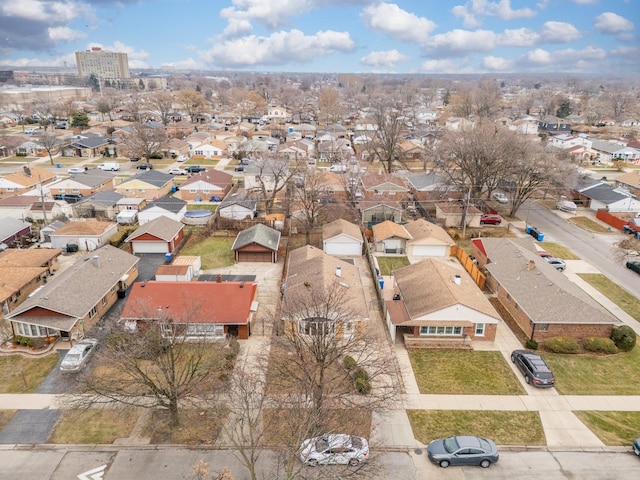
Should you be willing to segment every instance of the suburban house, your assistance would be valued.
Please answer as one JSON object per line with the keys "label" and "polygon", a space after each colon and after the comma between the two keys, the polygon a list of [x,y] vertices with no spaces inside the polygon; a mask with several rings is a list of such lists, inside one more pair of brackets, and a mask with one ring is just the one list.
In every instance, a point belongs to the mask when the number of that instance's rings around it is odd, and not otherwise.
{"label": "suburban house", "polygon": [[276,263],[278,260],[278,249],[281,235],[279,231],[262,224],[257,224],[253,226],[243,230],[238,233],[231,248],[234,252],[236,262],[267,262]]}
{"label": "suburban house", "polygon": [[450,198],[459,198],[460,194],[456,187],[448,183],[447,179],[443,176],[432,172],[425,172],[409,175],[406,178],[410,190],[414,197],[418,201],[429,201],[446,200]]}
{"label": "suburban house", "polygon": [[372,226],[374,249],[375,253],[390,254],[407,254],[407,249],[408,243],[413,237],[404,226],[388,220]]}
{"label": "suburban house", "polygon": [[223,141],[219,140],[213,140],[209,142],[197,145],[192,151],[191,157],[195,159],[214,159],[224,157],[227,146]]}
{"label": "suburban house", "polygon": [[466,211],[463,211],[463,205],[459,202],[442,202],[440,203],[436,203],[436,219],[441,221],[445,227],[460,227],[462,223],[463,212],[465,215],[465,222],[467,227],[480,228],[480,220],[483,212],[471,204],[466,206]]}
{"label": "suburban house", "polygon": [[472,253],[487,272],[486,285],[497,297],[500,302],[527,336],[542,343],[547,337],[568,336],[580,339],[588,337],[610,337],[613,327],[622,323],[572,281],[537,254],[533,239],[526,237],[517,239],[495,238],[480,238],[472,240]]}
{"label": "suburban house", "polygon": [[257,216],[257,199],[245,197],[241,194],[233,194],[223,199],[217,210],[217,212],[221,218],[236,220],[252,219]]}
{"label": "suburban house", "polygon": [[315,247],[308,245],[291,251],[288,258],[287,273],[283,287],[283,298],[281,312],[285,333],[289,335],[332,335],[347,340],[365,330],[369,320],[369,313],[360,277],[358,267],[348,262],[327,254]]}
{"label": "suburban house", "polygon": [[75,136],[72,144],[64,149],[65,156],[86,157],[90,158],[102,156],[106,153],[113,153],[114,148],[113,146],[109,149],[110,145],[108,140],[102,136],[93,134],[93,135],[84,134]]}
{"label": "suburban house", "polygon": [[640,171],[637,170],[633,170],[620,175],[615,178],[615,184],[616,188],[621,189],[625,189],[632,195],[636,197],[640,197]]}
{"label": "suburban house", "polygon": [[112,222],[87,220],[89,221],[73,221],[49,234],[53,248],[65,249],[70,245],[76,245],[78,250],[83,251],[93,251],[107,244],[110,238],[114,236],[117,232],[117,224]]}
{"label": "suburban house", "polygon": [[370,230],[373,225],[387,220],[398,223],[402,221],[403,211],[401,203],[397,201],[391,201],[387,199],[378,199],[380,200],[361,201],[357,204],[360,211],[363,224]]}
{"label": "suburban house", "polygon": [[147,322],[161,322],[164,332],[195,339],[200,338],[215,340],[222,339],[228,336],[247,340],[251,333],[251,323],[257,309],[257,284],[253,282],[223,281],[208,282],[202,281],[148,281],[134,283],[121,316],[125,330],[134,332],[145,327]]}
{"label": "suburban house", "polygon": [[40,228],[40,242],[47,243],[51,242],[50,234],[63,227],[66,223],[60,220],[55,220],[45,225]]}
{"label": "suburban house", "polygon": [[138,212],[138,221],[140,225],[142,225],[154,219],[163,216],[178,221],[182,221],[187,210],[187,202],[174,196],[165,196],[148,203]]}
{"label": "suburban house", "polygon": [[114,190],[128,198],[143,198],[149,201],[158,199],[166,195],[170,192],[173,185],[173,176],[169,174],[163,173],[156,170],[149,170],[142,173],[138,174],[131,178],[116,186]]}
{"label": "suburban house", "polygon": [[571,133],[571,123],[564,119],[557,117],[547,117],[538,121],[538,133]]}
{"label": "suburban house", "polygon": [[44,186],[49,184],[57,179],[57,175],[45,169],[38,167],[28,167],[25,165],[21,171],[0,177],[0,197],[3,197],[22,194],[32,190],[37,189],[39,185]]}
{"label": "suburban house", "polygon": [[30,218],[35,221],[44,221],[49,219],[62,217],[68,213],[69,205],[63,201],[41,201],[36,197],[30,197],[35,200],[30,206],[26,214],[26,218]]}
{"label": "suburban house", "polygon": [[[20,135],[3,135],[2,139],[2,143],[0,146],[0,157],[8,157],[15,156],[18,150],[18,148],[24,141],[24,136]],[[0,118],[0,124],[2,124],[2,120]]]}
{"label": "suburban house", "polygon": [[384,201],[389,200],[401,202],[409,199],[409,189],[403,180],[391,174],[383,173],[368,173],[362,177],[361,181],[362,185],[362,190],[365,200],[371,200]]}
{"label": "suburban house", "polygon": [[152,253],[172,253],[180,244],[184,237],[183,229],[184,225],[180,222],[169,218],[165,216],[160,216],[152,220],[146,222],[129,235],[124,241],[130,244],[131,253],[135,254]]}
{"label": "suburban house", "polygon": [[163,149],[163,153],[165,157],[176,158],[179,156],[184,155],[186,158],[189,154],[189,145],[187,141],[177,138],[173,137],[168,140],[165,145]]}
{"label": "suburban house", "polygon": [[393,271],[393,298],[385,301],[387,309],[386,322],[393,339],[399,334],[404,336],[406,348],[425,346],[431,343],[445,343],[449,346],[468,347],[467,339],[474,341],[494,341],[500,316],[477,285],[461,266],[438,259],[430,258]]}
{"label": "suburban house", "polygon": [[605,182],[597,182],[578,191],[582,204],[595,211],[603,209],[612,212],[640,212],[640,200],[631,196],[631,194],[623,189],[618,189]]}
{"label": "suburban house", "polygon": [[13,218],[19,220],[30,218],[30,211],[33,204],[40,201],[40,197],[24,195],[13,195],[15,196],[3,197],[0,198],[0,217]]}
{"label": "suburban house", "polygon": [[70,267],[62,272],[58,273],[14,310],[8,314],[7,319],[11,322],[13,334],[32,338],[57,339],[82,338],[86,330],[95,325],[124,294],[129,285],[137,278],[138,273],[137,268],[138,258],[113,246],[107,245],[83,256]]}
{"label": "suburban house", "polygon": [[249,192],[253,191],[262,192],[263,186],[268,193],[278,187],[282,187],[283,182],[290,176],[288,163],[274,160],[262,161],[252,162],[249,166],[245,167],[244,184],[245,191]]}
{"label": "suburban house", "polygon": [[451,256],[452,249],[455,245],[455,242],[443,228],[424,219],[417,219],[404,225],[405,230],[409,233],[412,238],[408,241],[407,248],[407,255],[410,257],[446,257]]}
{"label": "suburban house", "polygon": [[363,252],[363,236],[360,227],[344,219],[338,219],[334,221],[323,225],[322,227],[323,249],[326,254],[340,256],[361,256]]}
{"label": "suburban house", "polygon": [[100,191],[83,199],[71,206],[74,217],[81,218],[96,218],[110,220],[114,220],[119,211],[117,205],[118,201],[125,197],[123,195],[112,190]]}
{"label": "suburban house", "polygon": [[233,175],[216,169],[210,169],[210,170],[192,175],[181,185],[179,194],[182,199],[186,201],[200,200],[205,201],[220,201],[228,194],[232,187]]}
{"label": "suburban house", "polygon": [[98,169],[91,169],[79,174],[74,174],[67,178],[49,185],[49,193],[52,195],[62,195],[72,193],[81,195],[87,197],[97,192],[105,191],[113,189],[115,175],[111,172],[105,171]]}
{"label": "suburban house", "polygon": [[48,276],[54,273],[58,268],[58,257],[63,251],[55,249],[31,248],[29,249],[8,249],[0,253],[0,277],[3,281],[0,285],[0,304],[2,308],[0,316],[7,314],[27,299],[28,295],[45,283]]}
{"label": "suburban house", "polygon": [[0,217],[0,245],[5,244],[3,245],[11,246],[15,243],[20,244],[31,236],[31,224],[20,219],[9,217]]}

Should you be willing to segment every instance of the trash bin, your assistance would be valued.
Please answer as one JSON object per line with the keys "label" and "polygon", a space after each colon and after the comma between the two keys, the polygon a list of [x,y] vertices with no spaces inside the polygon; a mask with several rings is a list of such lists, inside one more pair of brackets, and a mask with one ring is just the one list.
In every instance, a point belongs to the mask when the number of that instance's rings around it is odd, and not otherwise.
{"label": "trash bin", "polygon": [[172,194],[173,193],[177,192],[177,185],[176,187],[175,185],[171,187]]}
{"label": "trash bin", "polygon": [[531,229],[532,227],[528,225],[526,227],[526,234],[530,234],[531,233]]}
{"label": "trash bin", "polygon": [[384,280],[381,276],[379,279],[379,284],[381,289],[385,288],[384,287]]}
{"label": "trash bin", "polygon": [[171,263],[172,257],[172,253],[165,253],[165,261],[167,264]]}
{"label": "trash bin", "polygon": [[536,239],[539,241],[543,241],[544,237],[544,234],[539,232],[538,231]]}
{"label": "trash bin", "polygon": [[56,168],[59,168],[57,169],[61,168],[61,164],[59,163],[57,163],[56,166]]}

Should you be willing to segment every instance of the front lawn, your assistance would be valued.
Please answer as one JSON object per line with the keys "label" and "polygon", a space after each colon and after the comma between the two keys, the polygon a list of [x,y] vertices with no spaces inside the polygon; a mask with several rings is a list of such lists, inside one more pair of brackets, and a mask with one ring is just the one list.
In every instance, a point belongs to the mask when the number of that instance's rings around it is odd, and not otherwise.
{"label": "front lawn", "polygon": [[538,412],[528,411],[441,410],[407,410],[414,436],[417,440],[426,445],[435,439],[444,438],[455,435],[471,435],[489,438],[493,440],[499,445],[546,445],[546,440]]}
{"label": "front lawn", "polygon": [[180,252],[181,255],[188,255],[201,256],[202,270],[231,266],[234,264],[234,253],[231,249],[235,237],[216,237],[212,236],[206,237],[195,234],[191,237],[184,248]]}
{"label": "front lawn", "polygon": [[632,445],[634,439],[638,438],[640,430],[640,412],[633,411],[629,412],[621,411],[574,411],[575,415],[592,430],[595,435],[607,446],[628,446]]}
{"label": "front lawn", "polygon": [[105,408],[103,409],[75,410],[63,410],[62,416],[56,425],[48,442],[56,444],[112,444],[116,439],[130,436],[138,418],[138,412],[132,408],[123,410],[119,409]]}
{"label": "front lawn", "polygon": [[56,354],[52,354],[39,358],[29,358],[17,355],[4,356],[0,357],[0,393],[33,393],[35,390],[57,363],[58,357]]}
{"label": "front lawn", "polygon": [[546,353],[542,355],[554,373],[556,380],[556,389],[559,393],[567,395],[640,395],[640,384],[637,380],[640,376],[640,347],[636,346],[636,348],[630,352],[606,356],[567,354],[568,355]]}
{"label": "front lawn", "polygon": [[443,350],[408,350],[409,356],[421,394],[473,394],[496,395],[520,395],[526,393],[500,352],[495,351]]}
{"label": "front lawn", "polygon": [[579,260],[580,258],[568,249],[565,247],[556,243],[548,242],[541,242],[540,245],[542,249],[546,251],[555,257],[560,258],[566,260]]}
{"label": "front lawn", "polygon": [[600,224],[587,217],[579,216],[575,217],[569,218],[569,222],[577,225],[585,230],[596,233],[606,233],[611,230],[609,230]]}
{"label": "front lawn", "polygon": [[628,314],[636,320],[640,322],[640,301],[634,296],[606,276],[601,274],[585,273],[578,274],[578,275]]}
{"label": "front lawn", "polygon": [[381,275],[386,276],[391,275],[394,270],[397,270],[410,264],[407,257],[390,257],[376,256],[380,270]]}

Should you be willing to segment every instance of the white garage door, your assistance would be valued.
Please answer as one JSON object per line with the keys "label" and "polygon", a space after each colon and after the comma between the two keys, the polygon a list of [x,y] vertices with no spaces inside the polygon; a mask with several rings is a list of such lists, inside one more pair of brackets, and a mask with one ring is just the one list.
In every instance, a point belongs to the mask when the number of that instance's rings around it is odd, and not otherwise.
{"label": "white garage door", "polygon": [[327,242],[325,245],[325,250],[326,254],[335,255],[358,256],[362,254],[362,248],[360,244],[356,242]]}
{"label": "white garage door", "polygon": [[167,242],[142,241],[133,241],[133,254],[142,253],[169,253]]}
{"label": "white garage door", "polygon": [[439,257],[446,256],[447,248],[449,248],[445,246],[431,245],[414,245],[412,255],[414,256]]}

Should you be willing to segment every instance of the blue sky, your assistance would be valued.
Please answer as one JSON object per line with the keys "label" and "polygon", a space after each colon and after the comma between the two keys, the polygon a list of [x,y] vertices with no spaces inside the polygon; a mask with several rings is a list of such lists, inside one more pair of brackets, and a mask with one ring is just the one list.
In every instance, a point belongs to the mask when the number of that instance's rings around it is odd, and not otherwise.
{"label": "blue sky", "polygon": [[280,72],[465,73],[549,72],[623,74],[638,73],[640,60],[640,0],[400,0],[392,1],[356,0],[0,0],[0,67],[75,66],[74,51],[99,46],[107,50],[128,52],[131,70],[172,65],[179,69],[242,70]]}

